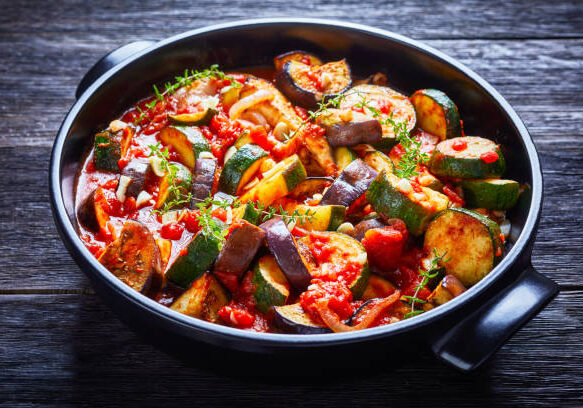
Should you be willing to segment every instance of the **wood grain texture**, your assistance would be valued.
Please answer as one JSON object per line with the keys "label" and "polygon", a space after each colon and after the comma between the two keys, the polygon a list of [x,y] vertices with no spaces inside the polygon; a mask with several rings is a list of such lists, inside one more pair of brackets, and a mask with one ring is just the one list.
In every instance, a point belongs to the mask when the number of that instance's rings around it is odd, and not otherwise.
{"label": "wood grain texture", "polygon": [[[0,407],[59,406],[217,406],[222,405],[272,406],[284,396],[286,406],[437,406],[460,407],[583,406],[583,350],[580,345],[583,334],[583,284],[580,277],[583,264],[583,191],[580,187],[583,173],[583,5],[576,1],[460,0],[435,6],[424,0],[411,0],[392,4],[379,0],[366,2],[318,0],[303,4],[281,1],[138,1],[99,2],[19,0],[0,4],[0,211]],[[487,79],[506,97],[526,123],[536,143],[543,165],[545,180],[545,206],[533,254],[534,267],[560,284],[562,292],[543,312],[511,339],[483,369],[470,375],[461,375],[441,365],[424,349],[404,361],[384,360],[380,369],[365,369],[353,376],[335,376],[331,378],[264,378],[232,376],[222,366],[212,370],[196,364],[190,365],[164,354],[132,333],[98,299],[58,238],[48,202],[48,163],[51,145],[61,122],[72,103],[77,82],[101,55],[129,41],[161,38],[205,25],[251,17],[291,16],[341,19],[385,28],[421,40],[458,59]]]}
{"label": "wood grain texture", "polygon": [[220,396],[220,406],[274,406],[274,401],[284,399],[283,406],[397,406],[420,407],[432,406],[469,407],[482,406],[502,406],[506,407],[539,406],[575,407],[583,404],[580,386],[583,373],[583,350],[580,346],[583,324],[580,313],[583,291],[563,293],[544,311],[511,339],[489,363],[477,372],[468,375],[458,373],[434,360],[426,351],[420,350],[418,355],[409,355],[405,362],[395,361],[395,353],[373,367],[364,368],[355,375],[326,378],[301,377],[297,378],[281,377],[275,372],[259,377],[252,370],[245,376],[227,374],[229,362],[210,370],[186,364],[157,350],[133,334],[93,296],[73,295],[50,296],[30,295],[0,296],[0,317],[3,324],[0,353],[3,368],[0,372],[0,402],[10,407],[26,406],[31,403],[39,405],[76,404],[84,406],[167,406],[182,405],[186,402],[198,406],[216,406]]}

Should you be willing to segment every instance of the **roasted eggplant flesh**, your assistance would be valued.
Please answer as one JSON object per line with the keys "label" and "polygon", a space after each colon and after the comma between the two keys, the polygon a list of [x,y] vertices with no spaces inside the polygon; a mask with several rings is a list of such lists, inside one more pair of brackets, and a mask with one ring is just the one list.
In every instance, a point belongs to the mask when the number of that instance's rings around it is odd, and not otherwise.
{"label": "roasted eggplant flesh", "polygon": [[96,188],[85,199],[78,209],[77,214],[80,223],[86,228],[94,232],[98,232],[105,227],[109,217],[106,211],[107,205],[106,199],[102,188]]}
{"label": "roasted eggplant flesh", "polygon": [[139,292],[147,292],[151,286],[157,286],[161,283],[162,269],[159,248],[148,227],[137,221],[132,220],[128,220],[124,225],[118,238],[106,247],[104,253],[100,256],[99,261],[111,272],[122,281],[133,289]]}
{"label": "roasted eggplant flesh", "polygon": [[213,186],[215,179],[215,174],[217,167],[217,160],[213,158],[198,158],[195,162],[192,184],[192,197],[190,205],[191,208],[195,208],[197,203],[203,201],[211,195]]}
{"label": "roasted eggplant flesh", "polygon": [[126,195],[132,197],[137,197],[139,193],[143,190],[146,180],[149,168],[149,164],[147,162],[135,160],[131,160],[123,169],[121,174],[130,178],[131,180],[127,187],[126,191]]}
{"label": "roasted eggplant flesh", "polygon": [[280,217],[276,217],[269,220],[259,226],[265,231],[265,238],[269,248],[275,257],[281,269],[284,273],[292,286],[299,290],[304,290],[309,284],[311,279],[311,275],[302,256],[301,256],[294,238],[289,231],[285,223]]}
{"label": "roasted eggplant flesh", "polygon": [[232,228],[221,251],[218,256],[214,267],[215,271],[220,271],[224,273],[235,274],[240,278],[247,269],[264,240],[265,234],[262,229],[246,221],[242,220],[237,223],[239,224]]}
{"label": "roasted eggplant flesh", "polygon": [[330,146],[334,147],[345,146],[353,146],[359,144],[372,144],[379,143],[383,137],[381,124],[377,119],[373,119],[363,114],[349,110],[329,109],[329,114],[321,116],[317,118],[317,123],[326,129],[326,137]]}
{"label": "roasted eggplant flesh", "polygon": [[357,159],[348,165],[325,193],[320,204],[323,205],[343,205],[347,207],[366,192],[369,186],[377,175],[376,171],[359,159]]}
{"label": "roasted eggplant flesh", "polygon": [[276,84],[281,91],[294,103],[307,109],[313,109],[317,108],[317,104],[327,97],[335,96],[344,92],[350,88],[352,82],[350,69],[346,61],[342,60],[321,65],[308,65],[298,61],[291,60],[286,62],[276,73]]}

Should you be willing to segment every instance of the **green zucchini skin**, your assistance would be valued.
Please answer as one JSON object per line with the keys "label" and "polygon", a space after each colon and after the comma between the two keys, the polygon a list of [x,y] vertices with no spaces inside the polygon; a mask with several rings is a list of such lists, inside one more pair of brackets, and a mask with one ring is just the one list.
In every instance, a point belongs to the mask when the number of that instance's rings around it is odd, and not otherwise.
{"label": "green zucchini skin", "polygon": [[[475,179],[496,178],[502,176],[506,169],[505,159],[499,146],[492,141],[483,138],[466,136],[462,138],[450,139],[440,142],[436,147],[431,157],[428,165],[431,172],[438,176],[467,179]],[[488,163],[480,158],[481,154],[492,151],[498,155],[497,160],[492,163]],[[451,146],[457,140],[463,140],[468,143],[468,148],[460,152],[454,151]]]}
{"label": "green zucchini skin", "polygon": [[435,250],[440,255],[446,254],[449,259],[444,265],[447,274],[453,275],[463,283],[466,287],[474,285],[490,272],[502,257],[502,242],[500,236],[500,229],[497,223],[474,211],[462,208],[448,208],[437,215],[431,222],[427,229],[424,240],[424,248],[426,252],[431,253]]}
{"label": "green zucchini skin", "polygon": [[289,295],[289,285],[283,273],[279,267],[275,259],[272,255],[268,255],[259,259],[252,272],[253,294],[256,304],[257,309],[263,313],[267,313],[272,306],[281,306],[285,304]]}
{"label": "green zucchini skin", "polygon": [[458,109],[454,102],[442,91],[435,89],[423,89],[415,92],[410,98],[415,110],[419,127],[424,130],[439,137],[443,140],[462,136],[462,127]]}
{"label": "green zucchini skin", "polygon": [[170,267],[166,273],[166,278],[182,288],[187,288],[190,284],[201,276],[205,271],[209,270],[220,251],[220,241],[215,237],[204,233],[204,229],[196,235],[188,245],[186,254],[178,257]]}
{"label": "green zucchini skin", "polygon": [[121,150],[122,136],[118,133],[113,133],[107,130],[95,135],[94,142],[94,160],[95,168],[99,170],[118,172],[120,169],[118,163],[121,158]]}
{"label": "green zucchini skin", "polygon": [[212,108],[211,108],[207,108],[203,111],[199,112],[195,114],[189,114],[169,115],[168,117],[173,124],[180,126],[199,126],[208,125],[213,117],[218,111]]}
{"label": "green zucchini skin", "polygon": [[251,177],[245,177],[246,173],[257,169],[263,159],[268,155],[266,151],[259,146],[254,144],[247,144],[239,148],[230,159],[226,162],[219,179],[219,189],[229,194],[235,195],[242,186]]}
{"label": "green zucchini skin", "polygon": [[483,208],[493,210],[506,210],[512,208],[518,200],[520,185],[518,182],[512,180],[492,179],[486,179],[484,180],[463,180],[461,184],[464,199],[469,207],[476,208]]}
{"label": "green zucchini skin", "polygon": [[341,171],[353,161],[357,159],[358,157],[354,152],[347,147],[342,146],[335,148],[334,153],[335,161],[339,171]]}
{"label": "green zucchini skin", "polygon": [[161,130],[159,135],[160,139],[164,144],[173,146],[172,147],[177,151],[185,165],[192,169],[195,167],[195,162],[196,160],[202,152],[211,152],[211,148],[209,143],[203,135],[197,128],[182,126],[168,126]]}
{"label": "green zucchini skin", "polygon": [[[398,218],[404,221],[407,226],[408,231],[415,236],[421,235],[425,230],[430,221],[436,213],[447,207],[447,198],[441,194],[432,190],[435,197],[437,197],[441,200],[432,208],[428,208],[416,202],[396,188],[391,181],[386,173],[382,171],[371,184],[366,195],[367,200],[372,206],[376,212],[382,214],[388,218]],[[427,193],[429,191],[423,190]]]}
{"label": "green zucchini skin", "polygon": [[258,225],[260,222],[261,214],[255,207],[252,203],[253,202],[247,202],[249,203],[245,204],[245,209],[243,214],[242,219],[247,221],[251,223],[251,224]]}
{"label": "green zucchini skin", "polygon": [[[168,175],[165,175],[160,185],[159,194],[156,204],[156,208],[161,208],[164,204],[176,201],[182,201],[186,199],[192,188],[193,178],[192,174],[188,168],[182,164],[177,162],[170,162],[170,165],[175,167],[177,169],[174,182],[178,188],[177,190],[170,192],[169,189]],[[189,203],[185,201],[181,206],[183,207],[189,205]],[[171,208],[177,208],[180,206],[174,206]]]}

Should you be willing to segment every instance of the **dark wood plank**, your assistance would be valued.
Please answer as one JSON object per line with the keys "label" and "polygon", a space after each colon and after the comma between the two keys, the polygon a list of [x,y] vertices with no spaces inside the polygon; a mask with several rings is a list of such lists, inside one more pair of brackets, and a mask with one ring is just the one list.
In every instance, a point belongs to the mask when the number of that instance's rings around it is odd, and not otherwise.
{"label": "dark wood plank", "polygon": [[404,362],[385,361],[386,367],[362,370],[354,375],[341,375],[330,378],[280,378],[274,373],[267,379],[254,377],[253,370],[247,376],[233,376],[225,373],[229,363],[211,370],[185,364],[145,343],[125,327],[95,296],[79,295],[45,296],[32,295],[0,296],[0,318],[3,323],[3,331],[0,337],[0,401],[11,407],[61,404],[97,406],[170,406],[187,402],[202,406],[215,406],[219,398],[222,406],[243,404],[255,406],[274,406],[274,401],[280,401],[287,406],[313,406],[332,407],[350,404],[354,406],[443,406],[446,400],[448,407],[471,407],[478,401],[485,406],[549,406],[574,407],[583,404],[580,379],[583,374],[583,350],[580,346],[583,327],[579,310],[582,306],[583,292],[562,293],[551,305],[509,341],[490,363],[474,374],[460,374],[444,366],[424,351],[408,356]]}
{"label": "dark wood plank", "polygon": [[348,20],[354,22],[389,28],[417,38],[551,38],[581,36],[583,32],[582,9],[577,1],[559,1],[551,2],[540,0],[525,2],[520,0],[496,1],[464,0],[437,5],[421,0],[402,2],[397,5],[378,0],[364,2],[353,0],[340,2],[314,1],[299,8],[297,4],[283,0],[267,1],[233,1],[222,7],[215,1],[204,0],[195,2],[183,0],[150,2],[140,1],[109,2],[107,6],[97,3],[91,3],[68,0],[58,2],[38,13],[38,2],[33,0],[23,0],[7,3],[3,9],[2,24],[3,32],[22,33],[70,32],[86,37],[92,35],[142,38],[151,36],[153,32],[167,35],[209,24],[248,18],[291,16],[313,17]]}

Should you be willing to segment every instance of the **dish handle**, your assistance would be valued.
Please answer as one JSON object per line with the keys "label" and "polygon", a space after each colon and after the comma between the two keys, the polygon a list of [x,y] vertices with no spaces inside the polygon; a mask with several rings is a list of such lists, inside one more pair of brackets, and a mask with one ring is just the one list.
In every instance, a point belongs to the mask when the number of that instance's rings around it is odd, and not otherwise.
{"label": "dish handle", "polygon": [[110,69],[117,65],[132,55],[149,47],[157,42],[153,40],[142,40],[126,44],[108,53],[97,62],[89,69],[80,82],[76,90],[75,97],[78,99],[89,86]]}
{"label": "dish handle", "polygon": [[442,361],[462,371],[466,372],[476,369],[501,347],[510,337],[544,308],[558,293],[558,285],[553,281],[538,272],[529,264],[516,280],[465,318],[457,323],[447,331],[431,341],[430,347],[434,354]]}

